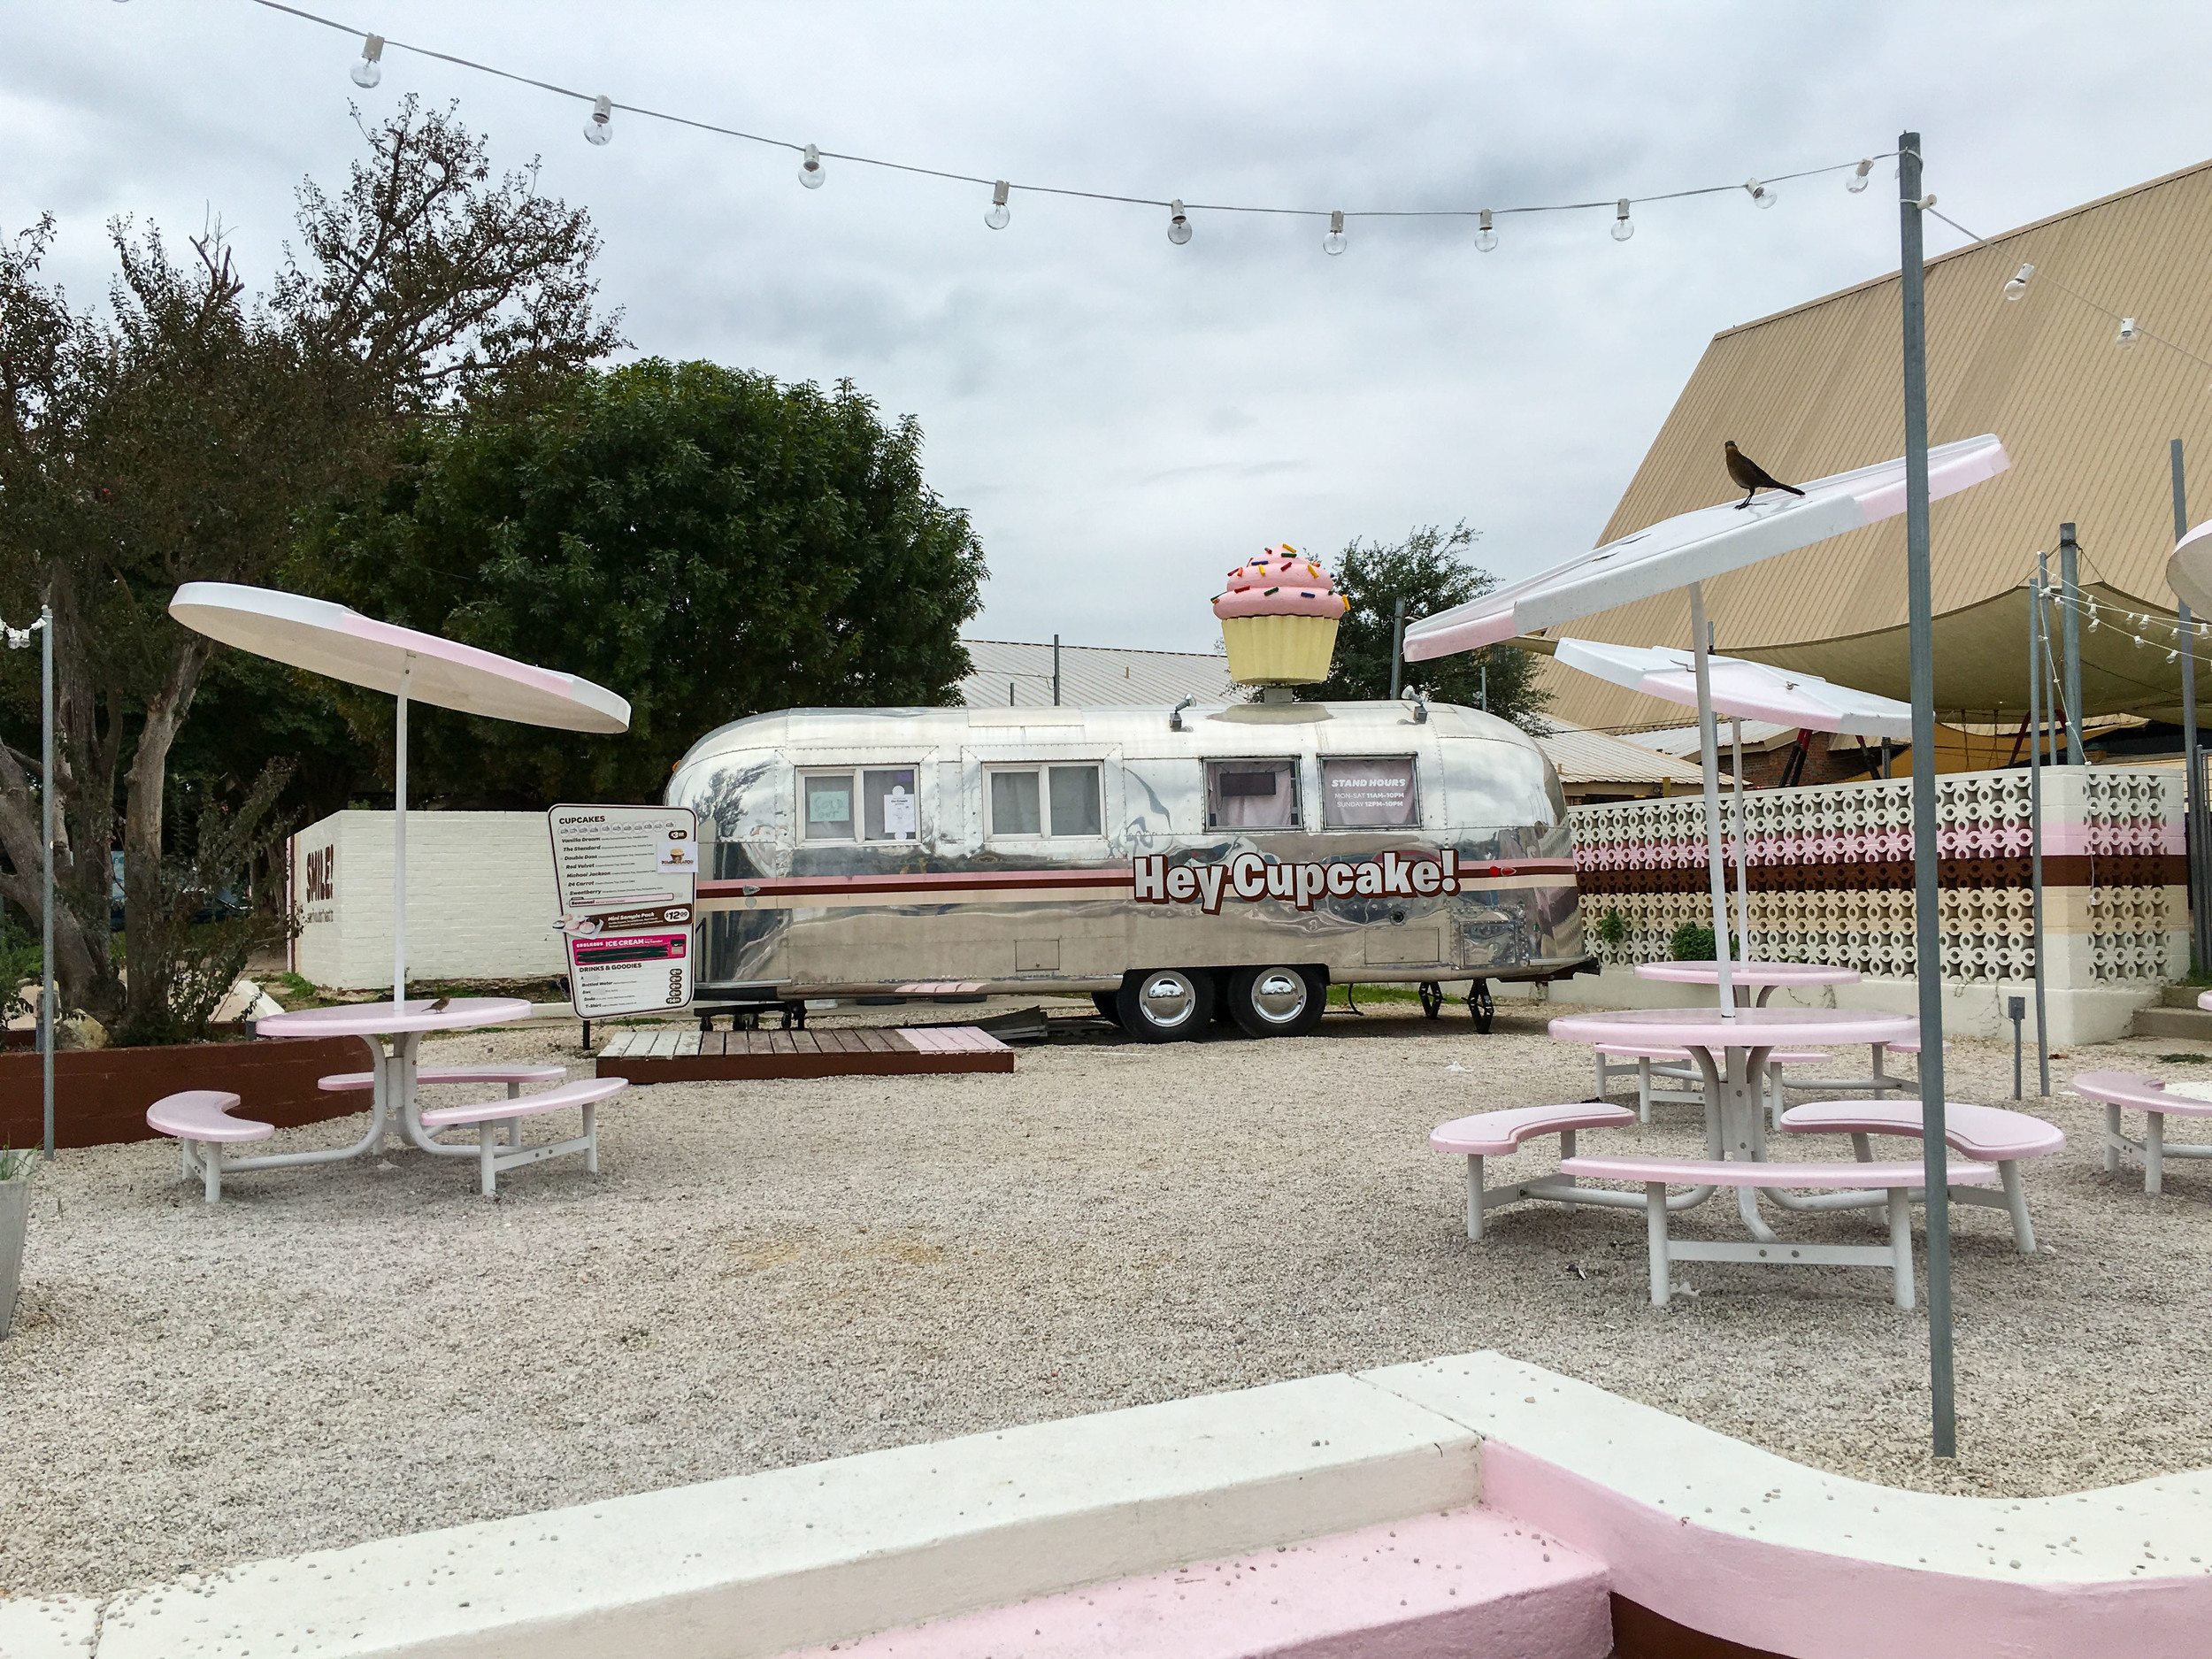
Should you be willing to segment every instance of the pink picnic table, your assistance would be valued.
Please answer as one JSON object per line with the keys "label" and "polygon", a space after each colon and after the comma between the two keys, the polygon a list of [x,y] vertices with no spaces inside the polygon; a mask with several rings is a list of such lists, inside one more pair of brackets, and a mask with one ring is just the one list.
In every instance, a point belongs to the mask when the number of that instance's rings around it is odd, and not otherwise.
{"label": "pink picnic table", "polygon": [[369,1050],[373,1079],[370,1127],[360,1141],[346,1148],[265,1156],[225,1164],[225,1171],[343,1161],[382,1150],[388,1125],[396,1120],[413,1146],[434,1155],[478,1158],[479,1145],[452,1146],[435,1141],[422,1125],[417,1094],[418,1058],[423,1038],[430,1032],[484,1026],[527,1018],[532,1006],[524,999],[502,997],[451,998],[443,1008],[434,1008],[430,998],[396,1003],[388,1000],[293,1011],[264,1018],[256,1023],[257,1035],[275,1040],[357,1036]]}
{"label": "pink picnic table", "polygon": [[[1778,962],[1732,962],[1731,978],[1739,1006],[1749,1006],[1748,994],[1756,987],[1756,1006],[1764,1007],[1774,988],[1856,983],[1862,979],[1859,971],[1820,964]],[[1669,961],[1638,964],[1635,969],[1636,977],[1656,981],[1717,986],[1719,978],[1718,963]]]}
{"label": "pink picnic table", "polygon": [[[1712,1158],[1764,1160],[1766,1148],[1765,1080],[1771,1050],[1840,1043],[1886,1044],[1912,1039],[1918,1025],[1911,1017],[1868,1010],[1755,1007],[1727,1013],[1718,1008],[1622,1010],[1559,1017],[1549,1023],[1549,1033],[1557,1040],[1584,1044],[1659,1044],[1688,1050],[1702,1074],[1705,1087],[1708,1154]],[[1828,1194],[1815,1200],[1767,1191],[1782,1208],[1825,1209],[1864,1202],[1866,1194]],[[1770,1242],[1774,1236],[1756,1213],[1761,1189],[1736,1188],[1740,1211],[1755,1238]],[[1717,1188],[1704,1187],[1682,1198],[1682,1208],[1703,1202]]]}

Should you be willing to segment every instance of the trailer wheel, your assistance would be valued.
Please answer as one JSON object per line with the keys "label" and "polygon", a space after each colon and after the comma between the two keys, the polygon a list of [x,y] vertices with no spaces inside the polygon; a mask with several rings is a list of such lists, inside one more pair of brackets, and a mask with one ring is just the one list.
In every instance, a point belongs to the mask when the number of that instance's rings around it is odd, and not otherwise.
{"label": "trailer wheel", "polygon": [[1478,1033],[1487,1034],[1492,1031],[1494,1017],[1494,1003],[1486,979],[1477,979],[1471,982],[1466,999],[1467,1005]]}
{"label": "trailer wheel", "polygon": [[1248,1034],[1256,1038],[1308,1034],[1318,1025],[1325,1007],[1326,979],[1309,970],[1286,965],[1238,969],[1228,977],[1227,999],[1231,1018]]}
{"label": "trailer wheel", "polygon": [[1434,981],[1420,982],[1418,988],[1419,1002],[1425,1017],[1432,1021],[1440,1018],[1444,1001],[1440,985]]}
{"label": "trailer wheel", "polygon": [[1093,992],[1091,995],[1095,1008],[1100,1016],[1118,1027],[1121,1024],[1118,1003],[1118,992]]}
{"label": "trailer wheel", "polygon": [[1214,998],[1211,975],[1199,970],[1162,968],[1128,972],[1116,997],[1117,1017],[1125,1032],[1140,1041],[1156,1042],[1195,1039],[1205,1034],[1211,1019]]}

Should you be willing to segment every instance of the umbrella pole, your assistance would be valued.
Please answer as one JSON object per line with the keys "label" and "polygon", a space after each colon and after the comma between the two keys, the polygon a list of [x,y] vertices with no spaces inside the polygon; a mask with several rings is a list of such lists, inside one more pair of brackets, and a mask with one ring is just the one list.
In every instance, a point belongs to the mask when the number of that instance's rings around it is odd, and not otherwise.
{"label": "umbrella pole", "polygon": [[1717,724],[1711,703],[1707,625],[1701,582],[1690,584],[1694,672],[1698,700],[1698,716],[1719,1005],[1724,1018],[1732,1019],[1736,1013],[1728,930],[1728,900],[1717,779]]}
{"label": "umbrella pole", "polygon": [[1732,761],[1734,793],[1738,910],[1745,961],[1749,961],[1749,919],[1747,889],[1747,850],[1740,717],[1732,717]]}
{"label": "umbrella pole", "polygon": [[405,996],[406,855],[408,696],[412,659],[411,655],[403,667],[396,702],[395,787],[396,792],[394,893],[394,978],[393,998],[396,1009],[403,1004]]}

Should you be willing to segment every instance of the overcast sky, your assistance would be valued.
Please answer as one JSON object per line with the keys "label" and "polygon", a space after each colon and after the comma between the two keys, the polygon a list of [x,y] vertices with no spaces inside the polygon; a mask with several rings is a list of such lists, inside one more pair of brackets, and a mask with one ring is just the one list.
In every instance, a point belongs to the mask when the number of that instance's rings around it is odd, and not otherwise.
{"label": "overcast sky", "polygon": [[[1897,215],[1890,163],[1855,196],[1834,176],[1786,184],[1763,212],[1742,192],[1638,208],[1632,240],[1610,240],[1611,210],[1499,220],[1500,248],[1482,254],[1463,220],[1352,219],[1348,252],[1325,257],[1321,220],[1196,211],[1188,245],[1171,245],[1164,210],[1015,193],[1009,228],[987,228],[987,189],[832,161],[826,188],[802,190],[791,154],[619,113],[605,149],[582,141],[588,106],[388,48],[381,87],[362,94],[347,79],[358,42],[241,0],[6,0],[0,7],[0,227],[55,212],[63,235],[50,269],[88,302],[106,286],[104,220],[128,212],[180,234],[219,213],[257,282],[273,271],[303,174],[334,181],[361,148],[348,100],[379,116],[406,91],[458,104],[504,165],[541,157],[544,188],[589,210],[604,235],[603,286],[638,353],[703,357],[826,384],[848,376],[892,415],[919,416],[932,485],[973,516],[993,570],[975,634],[1153,649],[1210,649],[1221,572],[1271,541],[1323,550],[1461,518],[1481,530],[1478,563],[1517,576],[1591,544],[1712,333],[1894,267]],[[1119,194],[1318,209],[1482,208],[1652,194],[1854,160],[1917,126],[1944,211],[1986,234],[2205,158],[2203,65],[2212,59],[2212,10],[2194,4],[1609,5],[1159,4],[560,4],[558,0],[330,0],[308,11],[562,84],[781,138],[966,173]],[[1933,224],[1931,252],[1961,240]]]}

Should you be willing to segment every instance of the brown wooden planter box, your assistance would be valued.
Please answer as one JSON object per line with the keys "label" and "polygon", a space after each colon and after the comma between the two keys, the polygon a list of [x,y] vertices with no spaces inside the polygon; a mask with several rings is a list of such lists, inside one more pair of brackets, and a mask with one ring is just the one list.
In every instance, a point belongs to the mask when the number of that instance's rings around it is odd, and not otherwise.
{"label": "brown wooden planter box", "polygon": [[[166,1094],[190,1089],[220,1090],[241,1096],[240,1115],[288,1128],[366,1110],[365,1093],[325,1094],[316,1087],[320,1076],[365,1069],[368,1053],[357,1038],[327,1038],[301,1041],[262,1041],[60,1052],[56,1055],[56,1145],[74,1148],[157,1138],[144,1122],[147,1108]],[[42,1061],[36,1052],[0,1052],[0,1146],[38,1146],[42,1137]]]}

